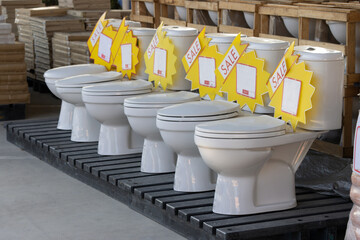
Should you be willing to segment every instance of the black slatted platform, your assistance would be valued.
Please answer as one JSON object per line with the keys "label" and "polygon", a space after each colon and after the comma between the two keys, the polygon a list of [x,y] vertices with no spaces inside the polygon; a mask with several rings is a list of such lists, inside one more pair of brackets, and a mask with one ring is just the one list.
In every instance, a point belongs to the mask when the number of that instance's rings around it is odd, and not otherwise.
{"label": "black slatted platform", "polygon": [[97,143],[76,143],[70,141],[70,131],[56,130],[57,120],[31,121],[16,121],[7,125],[7,136],[8,140],[55,167],[78,179],[123,202],[133,209],[181,234],[190,239],[312,239],[316,240],[325,239],[342,239],[352,204],[349,200],[318,194],[305,189],[297,189],[298,206],[293,209],[283,211],[252,215],[240,216],[227,216],[212,213],[213,191],[198,193],[189,193],[177,192],[172,189],[174,174],[146,174],[140,172],[140,154],[135,154],[123,156],[101,156],[97,154]]}

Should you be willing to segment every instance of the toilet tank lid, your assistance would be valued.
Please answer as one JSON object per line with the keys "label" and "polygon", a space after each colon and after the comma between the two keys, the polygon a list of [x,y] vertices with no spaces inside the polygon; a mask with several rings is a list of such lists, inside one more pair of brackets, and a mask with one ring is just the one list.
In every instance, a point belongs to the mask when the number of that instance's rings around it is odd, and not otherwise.
{"label": "toilet tank lid", "polygon": [[98,85],[88,86],[83,88],[83,92],[93,93],[97,93],[104,92],[102,93],[109,92],[128,92],[142,90],[152,89],[153,86],[151,82],[143,80],[131,80],[129,81],[114,81],[106,83],[96,84]]}
{"label": "toilet tank lid", "polygon": [[129,30],[132,30],[134,35],[137,36],[152,36],[156,33],[156,29],[150,28],[134,27],[129,27]]}
{"label": "toilet tank lid", "polygon": [[44,73],[44,78],[47,79],[61,79],[77,75],[86,74],[98,73],[107,71],[106,67],[101,65],[95,64],[81,64],[77,65],[74,65],[66,66],[55,68],[48,70]]}
{"label": "toilet tank lid", "polygon": [[143,105],[148,104],[174,104],[183,102],[196,101],[200,100],[200,98],[199,94],[190,92],[181,91],[179,92],[172,92],[160,93],[145,95],[129,98],[125,99],[125,104],[139,104]]}
{"label": "toilet tank lid", "polygon": [[112,72],[106,72],[91,74],[84,74],[62,79],[56,81],[56,86],[59,87],[80,87],[83,85],[87,85],[93,83],[97,83],[116,80],[121,80],[122,76],[122,74],[121,73],[110,71]]}
{"label": "toilet tank lid", "polygon": [[196,101],[194,102],[183,103],[179,104],[170,106],[159,110],[158,113],[159,116],[170,117],[180,117],[178,118],[187,117],[202,117],[209,116],[222,115],[238,111],[240,111],[239,104],[235,103],[223,101]]}
{"label": "toilet tank lid", "polygon": [[[211,40],[210,42],[214,44],[222,43],[227,44],[231,44],[237,35],[238,34],[226,33],[210,33],[206,34],[207,39],[208,38],[211,38]],[[243,35],[240,36],[243,37]]]}
{"label": "toilet tank lid", "polygon": [[326,61],[339,60],[343,60],[344,58],[343,53],[340,51],[325,48],[313,46],[305,45],[300,45],[302,46],[297,46],[294,48],[295,54],[299,54],[300,56],[299,60],[319,60]]}
{"label": "toilet tank lid", "polygon": [[205,123],[201,124],[196,127],[196,131],[207,133],[240,134],[261,133],[265,133],[283,131],[286,129],[286,123],[282,120],[271,117],[266,115],[254,116],[241,116],[236,118],[225,120]]}
{"label": "toilet tank lid", "polygon": [[166,36],[194,36],[198,34],[198,30],[194,28],[189,27],[175,26],[164,26],[163,29],[163,31],[167,32]]}
{"label": "toilet tank lid", "polygon": [[246,43],[250,45],[248,47],[249,49],[262,50],[279,50],[288,48],[290,44],[286,41],[275,39],[266,38],[254,37],[247,37],[242,40],[242,43]]}

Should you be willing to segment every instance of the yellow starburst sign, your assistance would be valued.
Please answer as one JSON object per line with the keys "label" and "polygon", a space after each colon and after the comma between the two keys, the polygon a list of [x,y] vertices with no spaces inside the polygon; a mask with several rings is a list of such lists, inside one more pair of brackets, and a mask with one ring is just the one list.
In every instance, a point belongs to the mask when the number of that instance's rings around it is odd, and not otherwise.
{"label": "yellow starburst sign", "polygon": [[176,64],[177,58],[174,52],[175,48],[168,37],[165,37],[166,33],[162,31],[163,22],[161,23],[157,30],[144,55],[144,57],[146,68],[145,73],[149,74],[149,81],[153,81],[156,87],[161,86],[165,91],[168,84],[171,85],[173,84],[173,77],[176,73],[175,62]]}
{"label": "yellow starburst sign", "polygon": [[310,84],[313,73],[305,69],[305,62],[301,62],[299,63],[295,63],[287,73],[285,77],[276,90],[273,95],[269,104],[271,106],[275,108],[274,118],[279,118],[281,117],[283,121],[289,122],[292,126],[294,130],[297,126],[298,122],[306,124],[306,112],[312,108],[311,98],[316,89]]}
{"label": "yellow starburst sign", "polygon": [[108,22],[109,21],[105,19],[107,12],[104,12],[97,22],[87,42],[88,48],[91,54],[95,46],[98,42],[100,35],[105,27],[107,26]]}
{"label": "yellow starburst sign", "polygon": [[228,93],[228,101],[236,101],[243,108],[246,104],[252,112],[255,110],[256,105],[264,105],[263,96],[267,91],[266,83],[270,75],[269,73],[264,70],[264,60],[257,57],[255,51],[244,53],[248,45],[246,44],[241,44],[240,32],[239,34],[232,43],[219,67],[215,71],[217,77],[225,79],[221,91]]}
{"label": "yellow starburst sign", "polygon": [[135,67],[139,61],[138,59],[139,49],[137,45],[137,38],[133,36],[132,31],[128,31],[128,26],[125,26],[125,17],[122,21],[114,40],[111,49],[112,56],[114,60],[113,63],[116,67],[117,71],[122,73],[124,77],[126,74],[130,80],[131,79],[131,75],[136,73]]}
{"label": "yellow starburst sign", "polygon": [[186,79],[192,81],[192,90],[199,89],[199,93],[201,97],[208,95],[212,101],[214,100],[216,95],[222,96],[224,94],[220,90],[222,86],[223,81],[218,79],[215,74],[215,70],[219,65],[223,57],[223,54],[219,53],[216,45],[208,46],[211,39],[205,37],[205,27],[200,33],[191,46],[185,55],[182,60],[186,73],[187,71]]}
{"label": "yellow starburst sign", "polygon": [[97,42],[94,47],[92,52],[91,53],[90,58],[93,59],[95,64],[99,64],[104,66],[109,70],[111,70],[113,63],[114,59],[111,53],[111,48],[117,33],[116,29],[115,31],[112,26],[106,26],[100,34]]}
{"label": "yellow starburst sign", "polygon": [[292,43],[285,53],[274,72],[269,79],[267,83],[267,85],[269,93],[269,97],[271,98],[276,90],[280,85],[284,79],[287,73],[297,61],[299,57],[298,55],[293,55],[295,42],[292,42]]}

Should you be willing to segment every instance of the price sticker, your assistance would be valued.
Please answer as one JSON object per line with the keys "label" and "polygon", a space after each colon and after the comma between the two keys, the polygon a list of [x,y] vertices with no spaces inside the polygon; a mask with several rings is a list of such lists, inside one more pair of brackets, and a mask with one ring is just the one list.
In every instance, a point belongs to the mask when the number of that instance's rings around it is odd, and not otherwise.
{"label": "price sticker", "polygon": [[207,87],[214,88],[216,88],[216,77],[214,73],[215,71],[216,66],[216,62],[214,58],[200,56],[199,59],[199,79],[200,85]]}
{"label": "price sticker", "polygon": [[237,83],[236,85],[237,93],[244,96],[254,99],[256,98],[256,89],[257,71],[256,67],[243,64],[237,64],[236,67],[236,79]]}
{"label": "price sticker", "polygon": [[166,76],[167,55],[167,51],[164,49],[159,48],[155,48],[154,55],[154,65],[153,72],[154,74],[165,78]]}
{"label": "price sticker", "polygon": [[298,112],[299,101],[300,99],[301,85],[301,81],[289,78],[285,78],[284,81],[283,91],[282,102],[281,110],[286,113],[296,116]]}
{"label": "price sticker", "polygon": [[130,44],[122,44],[121,47],[121,55],[122,60],[121,62],[123,71],[124,70],[131,70],[132,68],[132,45]]}
{"label": "price sticker", "polygon": [[111,48],[113,40],[109,37],[102,33],[100,34],[99,47],[98,54],[99,58],[100,58],[105,61],[109,63],[110,62],[111,52]]}

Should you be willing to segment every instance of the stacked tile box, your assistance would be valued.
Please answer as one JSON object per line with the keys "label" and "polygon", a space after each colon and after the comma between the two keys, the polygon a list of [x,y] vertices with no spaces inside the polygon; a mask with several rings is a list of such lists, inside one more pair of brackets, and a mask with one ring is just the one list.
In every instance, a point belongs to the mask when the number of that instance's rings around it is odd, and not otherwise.
{"label": "stacked tile box", "polygon": [[110,0],[59,0],[58,2],[60,7],[64,7],[76,9],[96,10],[104,10],[109,9],[111,8],[111,4]]}

